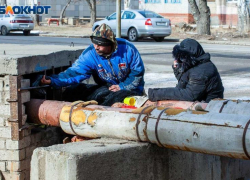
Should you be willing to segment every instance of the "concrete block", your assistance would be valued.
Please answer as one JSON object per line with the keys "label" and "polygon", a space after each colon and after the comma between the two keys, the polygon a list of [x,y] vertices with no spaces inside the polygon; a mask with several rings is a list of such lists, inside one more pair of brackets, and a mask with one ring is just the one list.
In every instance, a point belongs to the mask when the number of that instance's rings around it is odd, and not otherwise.
{"label": "concrete block", "polygon": [[[0,66],[3,68],[0,68],[0,74],[20,75],[27,74],[35,72],[41,72],[47,69],[51,69],[51,66],[54,66],[55,68],[69,65],[69,61],[70,61],[74,62],[79,56],[82,52],[84,50],[80,49],[79,50],[69,51],[59,51],[55,53],[54,52],[49,54],[44,55],[40,55],[24,57],[20,57],[4,58],[0,59]],[[5,63],[9,61],[13,61],[16,63],[13,63],[9,68],[9,63]],[[50,50],[46,50],[48,54],[48,52]],[[37,48],[39,47],[35,47],[33,48]],[[29,51],[32,52],[32,50]]]}
{"label": "concrete block", "polygon": [[24,137],[22,140],[16,141],[14,141],[10,139],[6,140],[6,149],[13,150],[22,149],[27,147],[30,146],[31,142],[31,137],[29,136]]}
{"label": "concrete block", "polygon": [[25,115],[26,106],[24,105],[22,105],[22,115]]}
{"label": "concrete block", "polygon": [[31,101],[30,100],[30,91],[26,90],[28,91],[22,91],[21,94],[21,102],[24,103]]}
{"label": "concrete block", "polygon": [[37,143],[37,142],[41,141],[43,133],[41,132],[34,134],[31,135],[31,143],[32,145]]}
{"label": "concrete block", "polygon": [[6,122],[5,124],[7,118],[3,117],[0,116],[0,126],[5,126]]}
{"label": "concrete block", "polygon": [[23,160],[25,157],[25,149],[21,149],[23,150],[0,150],[0,161],[8,160],[9,161],[16,161]]}
{"label": "concrete block", "polygon": [[31,129],[24,129],[23,132],[24,132],[24,136],[30,136],[31,134]]}
{"label": "concrete block", "polygon": [[5,170],[6,172],[6,162],[0,162],[0,171],[4,172]]}
{"label": "concrete block", "polygon": [[0,104],[0,116],[10,116],[10,107],[11,106],[7,105]]}
{"label": "concrete block", "polygon": [[29,146],[31,147],[27,147],[26,150],[26,158],[31,158],[32,155],[34,150],[38,147],[36,146]]}
{"label": "concrete block", "polygon": [[23,172],[3,172],[2,175],[3,173],[4,180],[25,180],[25,173]]}
{"label": "concrete block", "polygon": [[22,125],[26,125],[25,124],[27,120],[27,115],[26,114],[22,116]]}
{"label": "concrete block", "polygon": [[161,148],[155,145],[144,143],[140,143],[122,140],[100,139],[74,143],[62,144],[44,148],[38,148],[34,151],[31,162],[32,171],[31,172],[31,179],[36,180],[40,179],[47,180],[51,179],[58,180],[75,179],[73,180],[92,179],[98,180],[107,179],[111,180],[122,179],[134,179],[138,180],[157,179],[161,180],[166,179],[170,180],[185,179],[190,179],[195,180],[206,179],[210,180],[215,179],[220,179],[224,180],[231,179],[237,179],[240,177],[248,177],[250,172],[249,168],[250,162],[246,160],[241,160],[222,157],[198,153]]}
{"label": "concrete block", "polygon": [[0,127],[0,137],[3,138],[11,138],[11,128],[9,127]]}
{"label": "concrete block", "polygon": [[22,79],[21,82],[21,88],[28,87],[30,87],[30,79]]}
{"label": "concrete block", "polygon": [[0,150],[2,150],[6,148],[6,140],[4,139],[0,139]]}
{"label": "concrete block", "polygon": [[30,169],[30,163],[31,159],[29,158],[30,159],[25,158],[27,159],[20,161],[9,161],[8,160],[7,165],[6,167],[8,171],[15,172],[19,171],[28,170]]}

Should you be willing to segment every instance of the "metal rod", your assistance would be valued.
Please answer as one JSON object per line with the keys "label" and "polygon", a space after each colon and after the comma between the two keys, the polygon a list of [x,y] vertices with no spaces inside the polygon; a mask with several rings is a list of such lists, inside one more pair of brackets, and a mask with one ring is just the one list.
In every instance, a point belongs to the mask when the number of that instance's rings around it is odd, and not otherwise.
{"label": "metal rod", "polygon": [[47,88],[51,86],[49,85],[45,85],[43,86],[30,87],[20,88],[18,90],[19,92],[25,90],[29,90],[38,89]]}

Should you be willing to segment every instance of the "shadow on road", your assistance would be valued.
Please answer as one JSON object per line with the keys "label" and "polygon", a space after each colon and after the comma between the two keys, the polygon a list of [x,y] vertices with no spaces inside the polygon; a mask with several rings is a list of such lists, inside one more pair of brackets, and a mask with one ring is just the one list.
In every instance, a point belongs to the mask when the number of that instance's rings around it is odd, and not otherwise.
{"label": "shadow on road", "polygon": [[[24,36],[23,33],[10,33],[5,36]],[[37,33],[33,34],[32,32],[30,35],[27,36],[39,36],[39,34]],[[3,36],[2,34],[1,36]]]}

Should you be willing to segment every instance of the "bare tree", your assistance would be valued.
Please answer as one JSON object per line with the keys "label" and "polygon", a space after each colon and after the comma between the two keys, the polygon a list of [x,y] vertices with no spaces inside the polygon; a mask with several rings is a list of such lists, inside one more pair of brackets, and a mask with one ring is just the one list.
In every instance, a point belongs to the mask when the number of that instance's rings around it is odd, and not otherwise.
{"label": "bare tree", "polygon": [[90,15],[91,13],[90,20],[90,24],[93,25],[95,23],[96,19],[96,0],[86,0],[89,6],[90,10]]}
{"label": "bare tree", "polygon": [[199,4],[198,6],[196,0],[188,0],[189,3],[191,8],[191,12],[197,25],[197,30],[198,34],[204,35],[203,34],[211,35],[210,28],[210,9],[207,5],[207,0],[199,0]]}
{"label": "bare tree", "polygon": [[[96,20],[96,0],[86,0],[86,1],[88,4],[90,8],[90,12],[91,16],[90,17],[90,22],[92,26]],[[67,4],[65,5],[61,11],[60,16],[60,25],[64,24],[63,23],[62,20],[65,12],[67,8],[70,4],[71,2],[75,2],[73,3],[82,1],[84,0],[67,0]]]}
{"label": "bare tree", "polygon": [[66,5],[65,5],[61,11],[60,16],[60,21],[59,19],[60,25],[63,25],[63,17],[65,12],[67,8],[70,4],[72,0],[68,0]]}
{"label": "bare tree", "polygon": [[239,32],[244,33],[248,33],[249,29],[249,11],[248,9],[246,0],[238,0],[237,4],[238,8],[238,28]]}

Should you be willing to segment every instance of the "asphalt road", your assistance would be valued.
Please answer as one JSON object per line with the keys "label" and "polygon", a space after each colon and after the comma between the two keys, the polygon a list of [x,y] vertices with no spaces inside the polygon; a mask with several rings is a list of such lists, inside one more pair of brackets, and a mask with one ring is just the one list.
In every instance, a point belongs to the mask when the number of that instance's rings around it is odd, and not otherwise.
{"label": "asphalt road", "polygon": [[[242,72],[250,72],[250,55],[249,46],[228,45],[212,44],[202,44],[205,51],[211,53],[211,59],[216,65],[221,73],[229,75],[233,75]],[[165,65],[167,66],[171,65],[173,60],[171,52],[174,45],[180,43],[173,40],[166,40],[163,42],[155,42],[150,39],[148,40],[143,40],[139,42],[134,42],[134,44],[139,50],[143,60],[145,64]],[[0,44],[21,44],[26,45],[30,44],[43,45],[62,45],[69,46],[73,42],[75,47],[80,47],[84,48],[91,44],[90,39],[86,38],[64,38],[50,37],[30,36],[26,36],[13,34],[8,36],[0,36]]]}
{"label": "asphalt road", "polygon": [[[224,82],[225,88],[227,88],[226,93],[226,97],[240,97],[237,95],[241,93],[241,97],[250,97],[250,55],[249,46],[230,45],[212,44],[206,44],[202,44],[205,51],[211,53],[211,59],[217,67],[221,75]],[[147,39],[142,41],[133,43],[138,49],[144,62],[146,69],[146,73],[159,73],[159,76],[164,76],[165,74],[172,75],[172,71],[171,66],[173,62],[172,54],[171,54],[173,46],[180,43],[174,40],[166,40],[163,42],[156,42]],[[74,47],[85,48],[92,43],[89,38],[65,38],[47,37],[33,36],[13,35],[8,36],[0,36],[0,44],[10,44],[17,47],[21,45],[58,45],[68,47],[73,41]],[[150,77],[148,77],[148,81],[150,81]]]}

